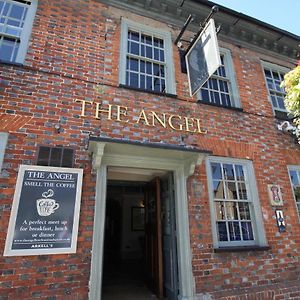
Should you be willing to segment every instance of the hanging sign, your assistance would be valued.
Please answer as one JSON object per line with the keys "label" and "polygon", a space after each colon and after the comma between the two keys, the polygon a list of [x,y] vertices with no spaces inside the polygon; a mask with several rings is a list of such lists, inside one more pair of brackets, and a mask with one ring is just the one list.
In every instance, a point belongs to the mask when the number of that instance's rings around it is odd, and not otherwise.
{"label": "hanging sign", "polygon": [[4,253],[4,256],[33,255],[68,253],[75,253],[76,251],[80,206],[83,169],[22,165],[19,170],[9,225]]}
{"label": "hanging sign", "polygon": [[218,44],[215,25],[214,20],[210,18],[210,20],[205,27],[199,36],[186,55],[186,63],[188,74],[189,83],[190,91],[190,95],[193,96],[202,86],[217,69],[221,66],[221,62]]}

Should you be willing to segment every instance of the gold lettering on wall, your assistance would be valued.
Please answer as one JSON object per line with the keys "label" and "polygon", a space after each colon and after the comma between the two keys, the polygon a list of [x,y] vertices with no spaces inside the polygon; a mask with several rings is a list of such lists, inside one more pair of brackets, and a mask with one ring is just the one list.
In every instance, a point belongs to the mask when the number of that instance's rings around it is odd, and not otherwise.
{"label": "gold lettering on wall", "polygon": [[95,117],[96,119],[100,119],[99,113],[103,113],[107,114],[107,118],[108,120],[112,120],[112,105],[110,104],[108,104],[108,108],[107,110],[103,109],[100,109],[101,105],[101,103],[97,102],[96,101]]}
{"label": "gold lettering on wall", "polygon": [[[207,130],[202,130],[201,123],[199,118],[192,118],[184,116],[170,114],[164,113],[160,113],[153,111],[147,111],[143,108],[138,114],[137,119],[135,123],[139,124],[140,123],[149,126],[155,127],[159,126],[165,128],[165,129],[170,128],[176,131],[184,131],[192,133],[205,134],[207,133]],[[128,123],[130,119],[130,110],[126,106],[107,104],[105,105],[101,102],[96,102],[85,100],[75,99],[74,102],[81,104],[81,117],[86,117],[89,115],[93,115],[93,118],[98,119],[106,119],[110,121],[115,120],[121,122]],[[87,115],[88,109],[93,110]]]}
{"label": "gold lettering on wall", "polygon": [[91,101],[76,99],[75,98],[75,102],[81,102],[81,116],[85,116],[86,103],[89,103],[91,105],[94,103]]}
{"label": "gold lettering on wall", "polygon": [[169,126],[173,129],[177,131],[182,131],[182,125],[183,124],[179,123],[179,128],[174,127],[173,119],[177,118],[177,120],[178,118],[180,122],[182,118],[180,117],[182,116],[176,115],[170,115],[170,116],[168,120]]}
{"label": "gold lettering on wall", "polygon": [[139,120],[144,120],[144,121],[147,126],[151,126],[150,125],[145,112],[143,108],[139,116],[137,121],[135,122],[138,123],[141,121]]}
{"label": "gold lettering on wall", "polygon": [[157,120],[161,125],[162,126],[165,128],[166,128],[166,114],[164,113],[162,114],[163,118],[161,119],[156,112],[152,111],[151,110],[152,118],[152,126],[155,127],[155,120]]}
{"label": "gold lettering on wall", "polygon": [[117,105],[117,121],[121,121],[120,122],[122,121],[127,123],[128,122],[130,121],[128,119],[124,120],[126,119],[120,119],[123,117],[127,117],[127,112],[128,108],[124,106],[121,106]]}

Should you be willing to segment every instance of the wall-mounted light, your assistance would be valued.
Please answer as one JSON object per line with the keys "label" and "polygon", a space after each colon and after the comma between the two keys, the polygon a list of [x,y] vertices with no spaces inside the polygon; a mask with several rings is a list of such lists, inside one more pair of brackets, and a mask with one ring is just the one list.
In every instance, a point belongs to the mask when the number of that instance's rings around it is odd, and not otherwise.
{"label": "wall-mounted light", "polygon": [[282,123],[277,125],[278,130],[285,132],[293,131],[297,130],[297,127],[293,126],[290,122],[286,121],[282,122]]}
{"label": "wall-mounted light", "polygon": [[61,129],[61,124],[60,123],[56,123],[54,126],[54,130],[55,129],[57,133],[60,133]]}

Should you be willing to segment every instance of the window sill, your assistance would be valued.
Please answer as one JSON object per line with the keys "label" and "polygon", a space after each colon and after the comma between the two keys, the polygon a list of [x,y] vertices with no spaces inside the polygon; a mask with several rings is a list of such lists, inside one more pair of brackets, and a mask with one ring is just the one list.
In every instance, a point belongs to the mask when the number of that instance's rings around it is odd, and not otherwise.
{"label": "window sill", "polygon": [[7,65],[20,66],[24,66],[24,64],[15,62],[8,61],[0,59],[0,64]]}
{"label": "window sill", "polygon": [[177,98],[177,95],[176,94],[172,94],[160,92],[152,91],[153,90],[148,90],[137,88],[132,87],[127,85],[121,84],[119,84],[119,87],[127,89],[136,91],[144,93],[153,94],[161,96],[169,97],[173,98]]}
{"label": "window sill", "polygon": [[243,112],[243,109],[238,107],[230,107],[216,104],[207,102],[204,102],[200,100],[197,100],[197,103],[200,104],[211,106],[223,108],[236,111]]}
{"label": "window sill", "polygon": [[228,247],[214,248],[214,252],[216,253],[231,252],[238,252],[255,251],[267,251],[271,249],[271,247],[269,246],[238,246],[234,247]]}
{"label": "window sill", "polygon": [[293,121],[294,117],[295,116],[289,115],[287,111],[281,111],[275,110],[275,113],[274,114],[276,119],[284,121]]}

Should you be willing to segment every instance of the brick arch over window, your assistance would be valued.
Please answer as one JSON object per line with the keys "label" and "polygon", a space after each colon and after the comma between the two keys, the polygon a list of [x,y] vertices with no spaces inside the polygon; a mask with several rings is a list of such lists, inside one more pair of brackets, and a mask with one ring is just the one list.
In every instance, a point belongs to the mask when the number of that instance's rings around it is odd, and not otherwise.
{"label": "brick arch over window", "polygon": [[219,138],[208,138],[206,137],[205,139],[201,140],[199,146],[204,149],[208,149],[212,151],[213,155],[220,156],[225,156],[239,158],[243,158],[247,157],[249,159],[254,159],[256,154],[260,151],[258,146],[250,143],[243,143],[234,141],[230,141],[226,140],[222,141],[221,142]]}
{"label": "brick arch over window", "polygon": [[0,114],[0,131],[7,132],[14,132],[22,128],[32,120],[32,117],[20,115],[14,115]]}

